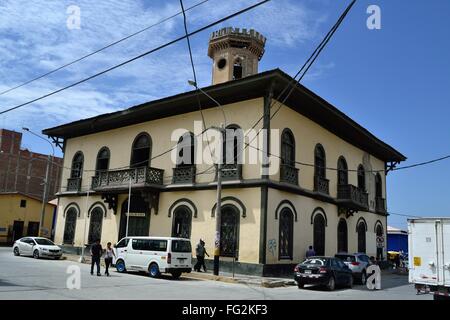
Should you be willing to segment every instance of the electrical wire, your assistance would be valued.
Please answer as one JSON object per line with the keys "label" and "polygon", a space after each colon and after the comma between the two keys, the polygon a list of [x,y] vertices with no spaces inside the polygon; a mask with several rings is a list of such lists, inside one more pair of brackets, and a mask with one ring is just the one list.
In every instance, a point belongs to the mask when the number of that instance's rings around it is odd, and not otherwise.
{"label": "electrical wire", "polygon": [[[16,86],[10,88],[4,91],[0,92],[0,95],[2,95],[15,90],[19,88],[41,79],[54,73],[65,68],[83,60],[94,55],[111,47],[142,33],[163,23],[176,17],[182,13],[181,11],[177,13],[163,19],[149,26],[111,43],[90,53],[83,56],[63,65],[52,70],[20,84]],[[210,0],[204,0],[186,9],[188,11],[193,9],[209,1]]]}
{"label": "electrical wire", "polygon": [[[176,43],[188,37],[184,35],[157,47],[125,61],[119,64],[113,66],[104,70],[93,75],[49,93],[34,99],[7,109],[0,111],[0,115],[23,107],[28,105],[71,88],[100,76],[109,72],[146,56]],[[253,5],[248,7],[247,7],[234,13],[198,29],[188,34],[189,37],[194,35],[221,23],[253,9],[261,5],[270,1],[271,0],[263,0]]]}

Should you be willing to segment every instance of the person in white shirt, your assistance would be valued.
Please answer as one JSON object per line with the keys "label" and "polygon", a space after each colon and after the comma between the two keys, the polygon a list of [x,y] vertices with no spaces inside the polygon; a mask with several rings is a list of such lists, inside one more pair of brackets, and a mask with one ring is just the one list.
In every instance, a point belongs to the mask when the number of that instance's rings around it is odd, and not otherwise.
{"label": "person in white shirt", "polygon": [[110,276],[109,271],[109,267],[112,263],[113,257],[115,257],[115,255],[114,251],[111,246],[111,242],[108,242],[105,251],[104,260],[105,258],[105,264],[106,268],[105,275]]}

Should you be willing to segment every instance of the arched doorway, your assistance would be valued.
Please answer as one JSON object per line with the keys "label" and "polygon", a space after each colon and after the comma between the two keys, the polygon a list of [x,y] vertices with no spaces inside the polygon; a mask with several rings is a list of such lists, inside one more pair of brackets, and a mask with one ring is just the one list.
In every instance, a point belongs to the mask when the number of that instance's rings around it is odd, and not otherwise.
{"label": "arched doorway", "polygon": [[191,211],[188,207],[184,205],[180,205],[180,206],[176,208],[173,214],[172,236],[175,237],[185,238],[190,239],[192,214]]}
{"label": "arched doorway", "polygon": [[92,244],[93,243],[97,240],[101,240],[101,238],[102,222],[104,213],[103,209],[99,206],[96,206],[95,208],[91,210],[90,217],[90,222],[88,238],[88,244]]}
{"label": "arched doorway", "polygon": [[237,252],[239,248],[238,240],[239,230],[239,211],[235,206],[231,205],[226,205],[222,207],[221,214],[220,244],[220,255],[230,257],[237,256]]}
{"label": "arched doorway", "polygon": [[325,220],[322,214],[321,215],[320,213],[315,215],[313,223],[313,236],[314,248],[316,255],[324,255],[325,253]]}
{"label": "arched doorway", "polygon": [[[377,224],[376,231],[376,236],[379,237],[384,237],[384,235],[383,228],[381,224]],[[379,260],[383,260],[383,247],[378,247],[377,245],[377,251],[376,249],[377,255],[377,259]]]}
{"label": "arched doorway", "polygon": [[[128,236],[149,236],[150,218],[150,214],[149,205],[145,202],[141,196],[137,195],[132,195],[130,205],[130,215],[128,221]],[[127,199],[122,203],[121,214],[121,218],[119,234],[119,240],[126,236],[127,221],[128,199]]]}
{"label": "arched doorway", "polygon": [[366,253],[366,224],[362,221],[358,224],[357,228],[358,240],[358,252],[362,253]]}
{"label": "arched doorway", "polygon": [[65,223],[64,233],[63,238],[63,243],[66,244],[73,245],[74,243],[75,232],[76,226],[76,222],[78,213],[76,208],[72,207],[70,208],[69,208],[66,214]]}
{"label": "arched doorway", "polygon": [[338,233],[337,246],[338,252],[348,252],[348,233],[347,224],[345,220],[344,219],[340,219],[338,226],[337,235]]}
{"label": "arched doorway", "polygon": [[292,211],[288,208],[283,208],[280,214],[279,231],[279,259],[293,259],[293,225],[294,217]]}

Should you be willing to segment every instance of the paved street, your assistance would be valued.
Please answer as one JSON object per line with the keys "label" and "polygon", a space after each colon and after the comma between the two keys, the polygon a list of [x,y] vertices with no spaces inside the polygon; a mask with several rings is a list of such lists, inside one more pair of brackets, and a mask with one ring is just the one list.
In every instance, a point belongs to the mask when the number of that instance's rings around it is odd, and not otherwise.
{"label": "paved street", "polygon": [[[294,286],[277,288],[265,288],[241,284],[233,284],[214,281],[205,281],[182,278],[178,280],[173,280],[169,277],[154,279],[144,275],[134,274],[119,274],[115,271],[111,272],[111,277],[99,277],[90,275],[88,265],[65,260],[58,261],[50,260],[38,260],[28,257],[14,257],[11,248],[2,247],[0,251],[0,299],[145,299],[209,299],[227,299],[240,300],[263,299],[279,299],[283,300],[300,299],[311,300],[334,299],[405,299],[432,300],[432,295],[416,295],[412,286],[408,284],[406,276],[392,275],[385,275],[382,279],[383,290],[372,292],[361,286],[356,286],[352,289],[342,289],[332,292],[328,292],[314,288],[308,288],[301,290]],[[69,276],[66,272],[70,265],[79,266],[82,274],[81,279],[81,289],[67,289],[66,282]]]}

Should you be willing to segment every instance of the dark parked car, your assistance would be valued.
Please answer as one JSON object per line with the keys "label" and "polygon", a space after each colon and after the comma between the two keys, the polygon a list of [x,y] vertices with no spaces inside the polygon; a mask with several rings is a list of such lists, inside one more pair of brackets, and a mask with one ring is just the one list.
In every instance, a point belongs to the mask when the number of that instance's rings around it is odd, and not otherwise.
{"label": "dark parked car", "polygon": [[295,274],[294,278],[297,283],[299,288],[303,288],[305,284],[324,285],[330,291],[334,290],[336,286],[346,286],[351,288],[353,285],[353,278],[352,271],[344,264],[342,260],[332,257],[309,257],[303,262],[297,265],[294,270]]}

